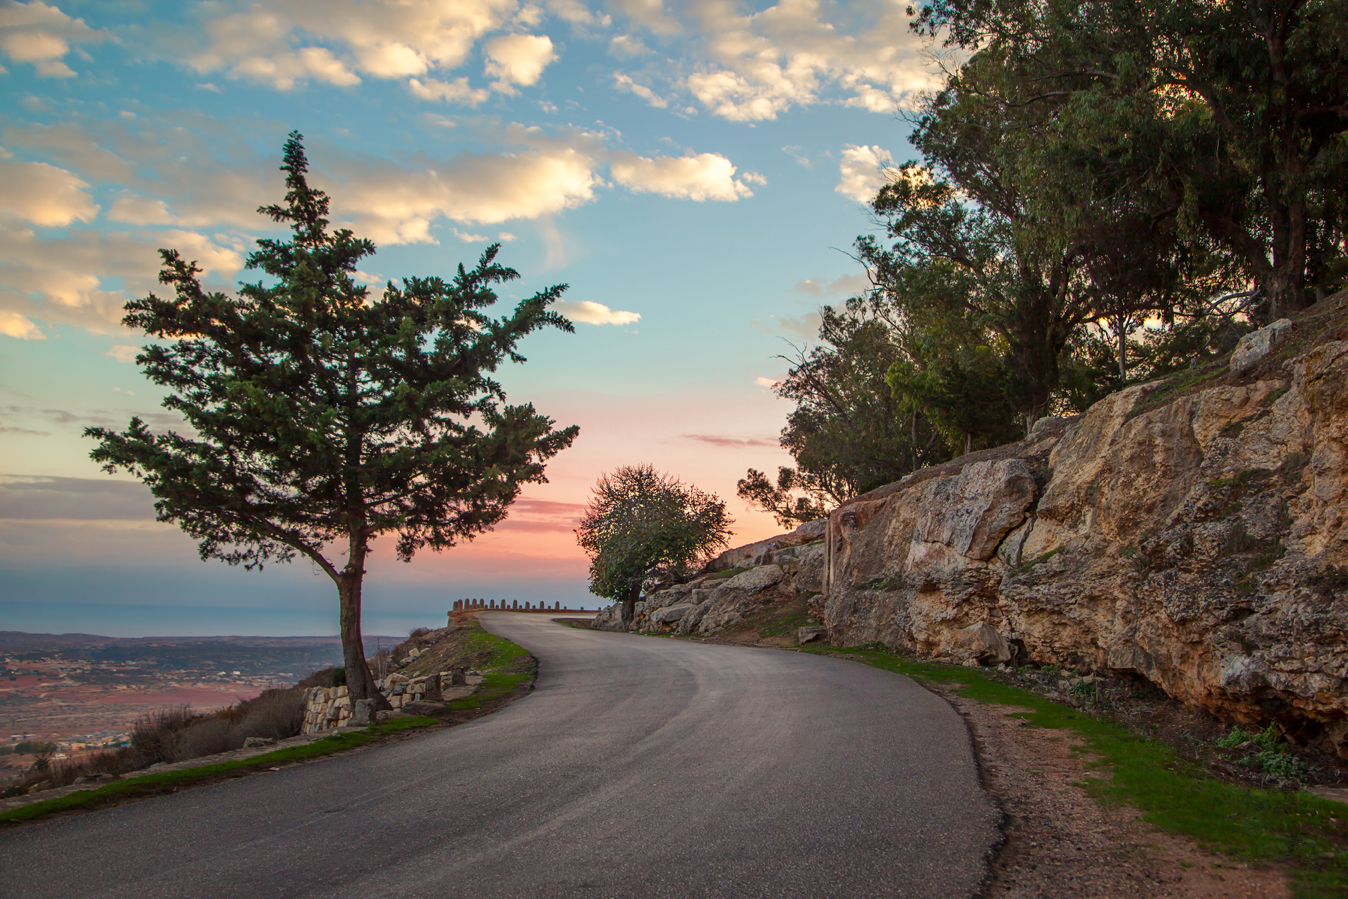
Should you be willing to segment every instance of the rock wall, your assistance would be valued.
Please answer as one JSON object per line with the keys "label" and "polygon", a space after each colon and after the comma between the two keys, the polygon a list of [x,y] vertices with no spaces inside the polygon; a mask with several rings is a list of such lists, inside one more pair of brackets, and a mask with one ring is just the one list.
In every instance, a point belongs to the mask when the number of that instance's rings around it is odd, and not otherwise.
{"label": "rock wall", "polygon": [[[394,672],[376,684],[396,712],[412,702],[427,701],[438,702],[452,687],[477,685],[482,679],[477,673],[466,674],[461,670],[442,672],[434,675],[412,678]],[[306,712],[301,734],[308,734],[351,724],[353,710],[347,686],[329,688],[317,687],[309,689],[306,695]]]}
{"label": "rock wall", "polygon": [[1280,364],[1253,365],[1246,356],[1209,386],[1165,402],[1162,383],[1137,386],[1110,396],[1073,421],[1043,421],[1027,441],[929,469],[844,504],[828,518],[825,587],[817,610],[836,644],[877,642],[921,653],[982,662],[1034,661],[1144,677],[1182,701],[1242,723],[1279,721],[1293,736],[1348,756],[1348,418],[1348,342],[1330,340]]}
{"label": "rock wall", "polygon": [[[1041,420],[1027,440],[929,468],[843,504],[826,519],[781,537],[728,551],[693,582],[653,593],[639,604],[634,631],[712,634],[765,604],[803,595],[836,646],[875,643],[971,664],[1055,663],[1084,671],[1143,677],[1184,702],[1240,723],[1279,722],[1294,739],[1348,755],[1348,340],[1330,339],[1297,348],[1290,323],[1281,322],[1244,340],[1228,371],[1179,391],[1174,380],[1138,386],[1113,394],[1073,420]],[[596,626],[620,629],[616,606],[601,614]]]}

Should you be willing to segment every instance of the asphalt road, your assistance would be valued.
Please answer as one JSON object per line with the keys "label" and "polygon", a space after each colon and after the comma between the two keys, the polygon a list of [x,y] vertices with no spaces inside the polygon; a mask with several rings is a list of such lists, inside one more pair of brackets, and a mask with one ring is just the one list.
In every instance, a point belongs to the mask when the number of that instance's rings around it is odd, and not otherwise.
{"label": "asphalt road", "polygon": [[979,784],[965,726],[949,706],[909,680],[854,663],[795,653],[574,630],[535,614],[485,613],[486,627],[527,647],[541,662],[536,692],[485,719],[385,747],[0,833],[0,898],[48,897],[269,897],[596,897],[861,897],[966,898],[976,891],[997,833],[995,807]]}

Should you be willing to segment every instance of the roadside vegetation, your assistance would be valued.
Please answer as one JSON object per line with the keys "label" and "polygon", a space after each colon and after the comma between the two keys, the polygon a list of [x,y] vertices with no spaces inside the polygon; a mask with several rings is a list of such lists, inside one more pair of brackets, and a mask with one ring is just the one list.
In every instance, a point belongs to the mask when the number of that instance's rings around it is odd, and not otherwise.
{"label": "roadside vegetation", "polygon": [[255,755],[167,771],[144,771],[152,765],[177,763],[240,749],[249,736],[279,741],[299,734],[304,716],[304,695],[309,688],[339,686],[346,671],[342,666],[316,671],[291,688],[271,690],[230,708],[202,714],[182,705],[144,716],[134,724],[130,745],[65,764],[41,755],[32,768],[0,791],[0,799],[87,783],[91,787],[0,812],[0,825],[35,820],[51,814],[96,807],[176,790],[180,787],[246,775],[401,737],[420,729],[458,725],[494,711],[529,691],[536,676],[536,662],[522,647],[485,631],[471,613],[458,613],[452,626],[440,629],[417,628],[405,641],[371,660],[413,677],[461,665],[480,671],[484,678],[471,695],[447,702],[434,714],[398,714],[367,728],[351,729]]}
{"label": "roadside vegetation", "polygon": [[915,30],[945,67],[941,84],[902,114],[916,158],[883,168],[884,182],[870,202],[874,228],[854,241],[854,257],[865,266],[866,290],[822,310],[816,339],[783,357],[790,369],[772,389],[795,406],[779,439],[794,461],[775,475],[752,468],[738,484],[738,496],[788,527],[821,517],[841,502],[932,464],[1020,439],[1039,417],[1080,413],[1106,394],[1177,374],[1172,389],[1188,390],[1221,372],[1214,363],[1252,329],[1308,312],[1348,284],[1348,162],[1343,97],[1348,94],[1348,6],[1342,3],[1277,0],[1262,4],[1223,4],[1197,0],[1141,0],[1135,3],[929,0],[913,5]]}

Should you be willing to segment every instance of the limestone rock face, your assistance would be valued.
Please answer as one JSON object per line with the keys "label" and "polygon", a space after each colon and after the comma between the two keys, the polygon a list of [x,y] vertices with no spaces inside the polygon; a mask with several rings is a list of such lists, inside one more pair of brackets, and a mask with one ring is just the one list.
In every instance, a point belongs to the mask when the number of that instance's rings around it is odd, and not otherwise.
{"label": "limestone rock face", "polygon": [[1239,722],[1279,721],[1292,735],[1348,755],[1348,342],[1333,340],[1294,358],[1278,375],[1253,381],[1233,374],[1169,402],[1156,403],[1157,385],[1141,385],[1109,396],[1077,419],[1037,429],[1024,443],[959,459],[846,503],[830,515],[824,575],[825,595],[813,600],[836,645],[877,642],[955,660],[985,663],[1028,660],[1145,677],[1178,699]]}

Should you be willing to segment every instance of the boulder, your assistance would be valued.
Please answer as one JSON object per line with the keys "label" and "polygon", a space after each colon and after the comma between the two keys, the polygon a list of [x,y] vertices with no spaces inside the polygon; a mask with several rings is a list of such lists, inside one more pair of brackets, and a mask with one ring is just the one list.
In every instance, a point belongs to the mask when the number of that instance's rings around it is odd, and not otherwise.
{"label": "boulder", "polygon": [[1270,353],[1290,335],[1293,329],[1293,323],[1287,319],[1281,319],[1243,336],[1238,343],[1229,361],[1229,370],[1233,373],[1244,372]]}
{"label": "boulder", "polygon": [[357,701],[353,704],[350,722],[350,726],[363,727],[375,724],[376,704],[373,700],[363,699]]}
{"label": "boulder", "polygon": [[796,640],[798,644],[803,645],[815,642],[826,642],[828,638],[828,628],[821,626],[806,626],[797,628]]}
{"label": "boulder", "polygon": [[655,624],[671,624],[680,620],[696,606],[690,604],[685,604],[658,609],[649,615],[649,620]]}
{"label": "boulder", "polygon": [[766,565],[748,570],[727,579],[722,584],[723,589],[747,593],[756,593],[762,590],[775,585],[781,581],[784,573],[781,567],[776,565]]}

